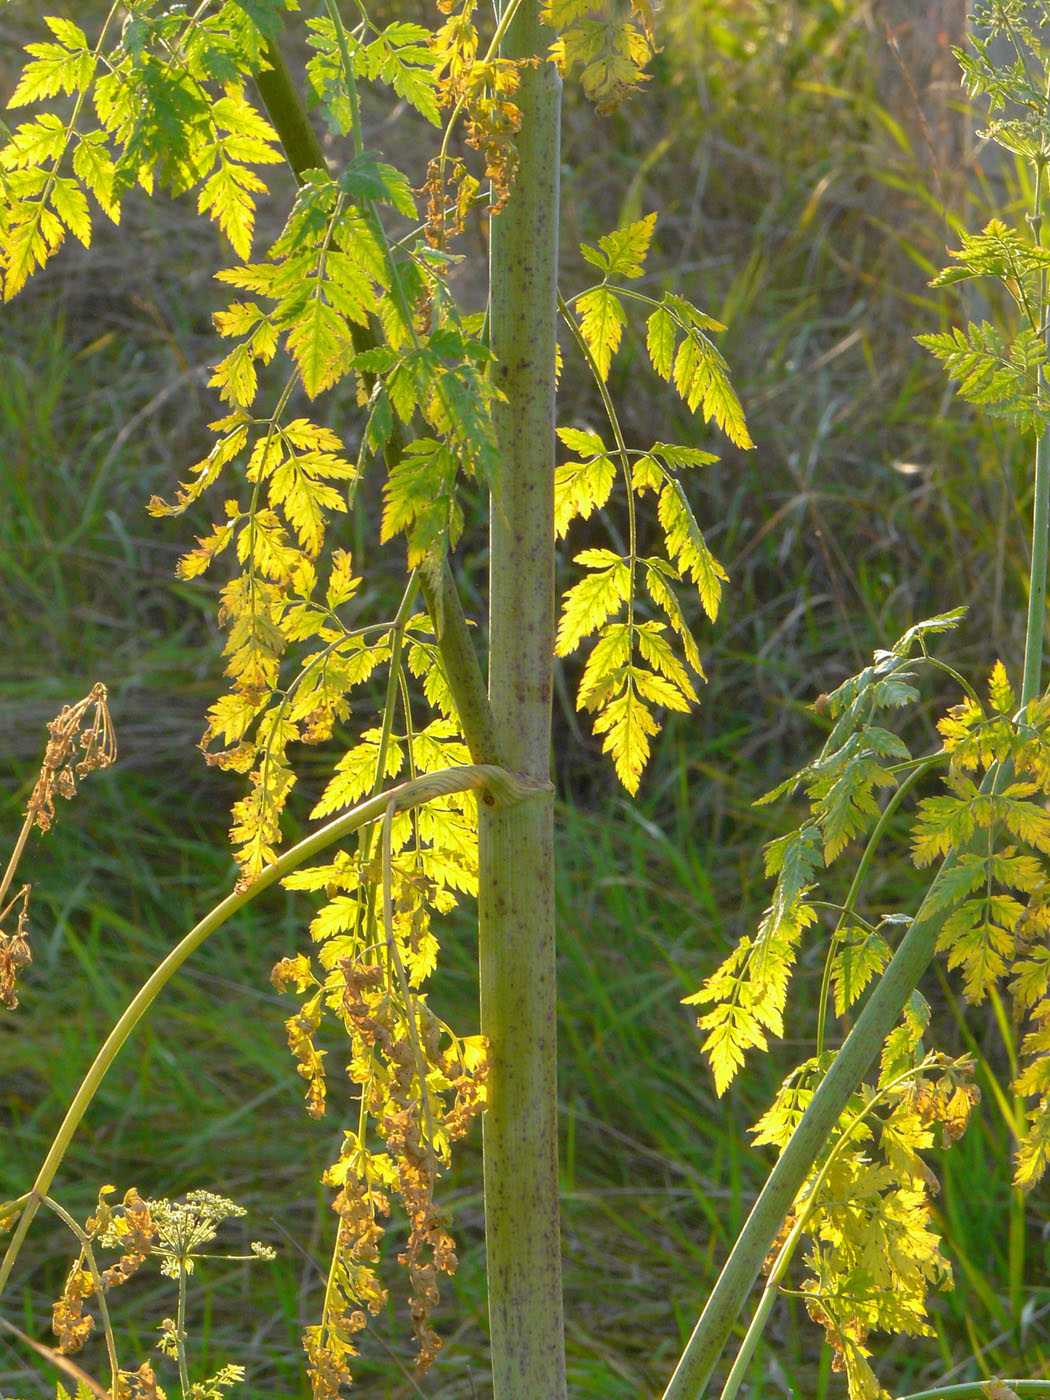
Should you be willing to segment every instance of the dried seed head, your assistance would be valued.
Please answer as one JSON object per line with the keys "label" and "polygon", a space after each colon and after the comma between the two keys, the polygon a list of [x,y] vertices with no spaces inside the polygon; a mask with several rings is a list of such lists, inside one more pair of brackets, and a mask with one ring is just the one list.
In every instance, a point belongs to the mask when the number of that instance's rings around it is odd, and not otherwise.
{"label": "dried seed head", "polygon": [[[31,962],[27,923],[30,886],[25,885],[0,914],[0,1001],[13,1010],[18,1006],[18,997],[15,990],[16,979],[19,971]],[[5,933],[1,925],[18,906],[16,927],[13,933]]]}
{"label": "dried seed head", "polygon": [[[96,683],[89,694],[73,706],[67,706],[47,725],[50,734],[40,774],[27,807],[27,814],[42,831],[48,830],[54,818],[54,793],[70,799],[76,791],[76,777],[109,766],[116,758],[116,740],[107,706],[107,691],[103,683]],[[76,756],[79,739],[80,757]]]}

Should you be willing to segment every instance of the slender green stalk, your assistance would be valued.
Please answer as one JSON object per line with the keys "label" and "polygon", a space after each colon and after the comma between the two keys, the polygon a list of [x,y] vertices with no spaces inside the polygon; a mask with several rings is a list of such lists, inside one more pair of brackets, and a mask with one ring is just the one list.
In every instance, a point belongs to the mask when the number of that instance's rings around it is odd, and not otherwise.
{"label": "slender green stalk", "polygon": [[[1050,526],[1050,425],[1039,438],[1036,451],[1029,597],[1026,630],[1025,657],[1021,700],[1022,706],[1041,693],[1043,638],[1045,623],[1048,533]],[[1031,222],[1034,239],[1039,242],[1042,234],[1044,192],[1047,170],[1044,159],[1037,162]],[[1050,348],[1050,323],[1047,319],[1050,279],[1044,266],[1039,277],[1043,342]],[[1037,372],[1036,398],[1045,402],[1047,388],[1045,368],[1040,365]],[[1046,75],[1048,88],[1045,97],[1050,103],[1050,70]]]}
{"label": "slender green stalk", "polygon": [[25,846],[30,831],[34,823],[34,814],[30,812],[26,814],[23,824],[0,881],[0,908],[4,907],[3,902],[11,883]]}
{"label": "slender green stalk", "polygon": [[868,840],[848,890],[841,913],[832,936],[824,969],[819,996],[815,1053],[818,1057],[823,1053],[828,1003],[834,958],[841,932],[848,918],[853,914],[864,878],[885,831],[904,798],[919,779],[941,760],[941,755],[935,754],[922,759],[894,792],[880,816]]}
{"label": "slender green stalk", "polygon": [[[479,806],[479,942],[482,1026],[491,1047],[490,1103],[484,1118],[484,1174],[488,1288],[494,1400],[558,1400],[566,1395],[558,1208],[556,1010],[552,804],[535,804],[513,816]],[[500,49],[504,58],[524,59],[517,101],[522,113],[516,183],[506,209],[492,222],[490,300],[496,381],[506,397],[495,415],[502,475],[494,494],[490,525],[490,697],[498,744],[510,768],[542,783],[549,773],[554,625],[554,435],[557,236],[560,145],[560,78],[545,56],[551,39],[539,21],[537,0],[523,0]]]}
{"label": "slender green stalk", "polygon": [[444,558],[437,581],[422,575],[421,588],[435,631],[436,639],[462,728],[473,762],[477,764],[501,765],[502,759],[496,738],[493,718],[477,653],[472,640],[448,559]]}
{"label": "slender green stalk", "polygon": [[115,1340],[107,1302],[105,1289],[90,1240],[78,1223],[59,1203],[48,1196],[44,1196],[41,1201],[58,1216],[79,1241],[93,1284],[105,1341],[110,1368],[111,1392],[115,1395],[119,1370]]}
{"label": "slender green stalk", "polygon": [[176,1355],[183,1398],[191,1394],[185,1342],[186,1342],[185,1316],[186,1312],[186,1271],[184,1261],[180,1261],[177,1296],[177,1315],[175,1321],[175,1339]]}
{"label": "slender green stalk", "polygon": [[[990,1382],[986,1380],[954,1384],[903,1396],[899,1400],[988,1400]],[[1005,1388],[1001,1393],[1013,1392],[1020,1396],[1050,1397],[1050,1380],[1022,1379],[1003,1379],[998,1381],[999,1386]]]}
{"label": "slender green stalk", "polygon": [[[1024,1298],[1024,1283],[1027,1235],[1027,1191],[1013,1184],[1010,1191],[1007,1249],[1007,1286],[1010,1316],[1015,1327],[1019,1327]],[[1015,1146],[1024,1140],[1027,1127],[1025,1098],[1013,1090],[1008,1097],[985,1060],[985,1068],[1001,1113],[1008,1127]],[[1019,1034],[1017,1026],[1013,1024],[998,988],[992,987],[989,999],[1007,1058],[1010,1085],[1015,1084],[1019,1073],[1017,1042]]]}
{"label": "slender green stalk", "polygon": [[[68,1147],[110,1065],[165,985],[206,939],[259,894],[329,846],[392,810],[403,811],[448,793],[483,788],[487,792],[481,806],[499,811],[504,803],[515,804],[531,797],[550,797],[553,791],[548,783],[531,782],[491,765],[458,766],[420,776],[364,801],[295,845],[246,887],[235,890],[186,934],[138,991],[109,1034],[76,1093],[27,1196],[0,1269],[1,1294],[39,1204],[48,1191]],[[11,1203],[0,1203],[0,1218],[12,1215]],[[531,804],[549,811],[550,800]]]}
{"label": "slender green stalk", "polygon": [[[1025,661],[1022,684],[1021,705],[1026,704],[1042,692],[1043,633],[1045,628],[1048,530],[1050,526],[1050,427],[1039,438],[1036,451],[1030,583],[1026,633]],[[1042,398],[1047,388],[1044,372],[1040,367],[1037,390]]]}

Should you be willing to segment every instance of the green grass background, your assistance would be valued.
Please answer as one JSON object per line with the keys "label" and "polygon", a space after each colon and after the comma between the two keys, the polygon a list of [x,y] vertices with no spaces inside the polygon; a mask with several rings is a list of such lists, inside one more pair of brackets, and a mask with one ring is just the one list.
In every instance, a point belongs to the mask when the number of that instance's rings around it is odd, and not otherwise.
{"label": "green grass background", "polygon": [[[968,313],[926,286],[959,226],[1027,207],[1022,173],[976,159],[944,46],[912,8],[820,0],[673,0],[649,92],[604,121],[568,95],[564,162],[564,289],[584,284],[576,244],[655,207],[661,212],[647,290],[673,286],[730,325],[722,342],[758,448],[749,456],[730,450],[692,486],[700,519],[732,578],[717,627],[696,619],[709,679],[698,714],[669,720],[638,802],[626,801],[571,702],[575,672],[559,673],[557,729],[564,1240],[570,1381],[576,1395],[631,1400],[659,1394],[770,1161],[746,1137],[784,1071],[808,1052],[821,949],[802,959],[787,1039],[716,1101],[690,1012],[680,1004],[763,910],[762,843],[791,817],[750,804],[821,741],[809,703],[919,617],[965,601],[972,608],[953,655],[978,674],[998,654],[1017,672],[1022,648],[1030,448],[963,411],[912,338]],[[171,574],[195,521],[150,521],[142,507],[206,450],[214,401],[204,385],[216,345],[208,318],[223,296],[209,276],[226,255],[186,201],[133,205],[118,233],[100,228],[91,250],[68,249],[4,311],[0,359],[0,757],[3,824],[13,842],[39,764],[47,719],[101,678],[109,685],[122,756],[114,771],[90,777],[49,836],[31,840],[19,876],[32,882],[33,960],[19,1009],[0,1018],[0,1199],[25,1189],[100,1039],[157,960],[231,885],[224,824],[236,782],[205,767],[194,747],[220,680],[213,583],[178,584]],[[104,1182],[158,1196],[204,1187],[234,1196],[251,1214],[227,1236],[234,1252],[254,1237],[279,1249],[275,1264],[212,1263],[195,1279],[190,1318],[195,1375],[241,1360],[253,1398],[305,1394],[299,1332],[318,1307],[334,1218],[317,1179],[341,1137],[339,1075],[325,1123],[306,1119],[268,968],[303,944],[309,911],[301,899],[272,891],[203,947],[113,1067],[55,1185],[61,1201],[83,1217]],[[968,1136],[934,1165],[943,1187],[936,1204],[959,1286],[935,1302],[933,1339],[877,1339],[882,1379],[897,1391],[994,1374],[1049,1374],[1046,1189],[1022,1202],[1009,1190],[1011,1138],[996,1089],[1008,1079],[1010,1039],[986,1007],[961,1023],[949,984],[930,976],[941,1044],[977,1052],[986,1103]],[[363,1340],[361,1395],[468,1399],[488,1393],[479,1138],[472,1137],[444,1189],[462,1246],[460,1273],[445,1287],[439,1323],[446,1344],[431,1375],[415,1377],[395,1265],[392,1307]],[[746,1392],[754,1397],[845,1394],[805,1310],[786,1300],[756,1354]],[[612,382],[630,440],[713,441],[644,370],[644,348],[629,336]],[[63,1228],[39,1216],[3,1313],[41,1339],[71,1250]],[[432,1001],[456,1026],[475,1026],[474,935],[467,910],[449,923]],[[116,1308],[125,1356],[137,1365],[174,1306],[168,1283],[154,1276],[130,1283]],[[0,1335],[0,1395],[28,1400],[54,1395],[53,1378],[14,1341]],[[0,92],[10,89],[19,44],[35,36],[34,7],[12,4],[0,26]],[[562,421],[598,426],[601,410],[581,369],[566,365]],[[469,611],[481,615],[485,560],[479,528],[458,559]],[[905,908],[917,887],[903,859],[879,872],[873,899]],[[369,598],[382,606],[399,561],[377,560]],[[51,9],[89,23],[98,6],[56,3]],[[359,523],[346,538],[367,559],[369,528]],[[930,694],[920,730],[954,697]],[[103,1369],[94,1342],[84,1364]],[[310,751],[307,784],[322,770]]]}

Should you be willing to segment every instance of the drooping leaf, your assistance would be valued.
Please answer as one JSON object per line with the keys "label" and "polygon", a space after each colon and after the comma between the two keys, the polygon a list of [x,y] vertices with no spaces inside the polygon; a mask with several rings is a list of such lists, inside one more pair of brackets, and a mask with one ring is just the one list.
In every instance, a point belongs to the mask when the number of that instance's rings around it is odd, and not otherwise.
{"label": "drooping leaf", "polygon": [[612,359],[620,343],[626,318],[622,302],[611,288],[602,285],[580,295],[576,301],[576,308],[581,317],[580,331],[594,358],[598,372],[603,380],[607,379]]}

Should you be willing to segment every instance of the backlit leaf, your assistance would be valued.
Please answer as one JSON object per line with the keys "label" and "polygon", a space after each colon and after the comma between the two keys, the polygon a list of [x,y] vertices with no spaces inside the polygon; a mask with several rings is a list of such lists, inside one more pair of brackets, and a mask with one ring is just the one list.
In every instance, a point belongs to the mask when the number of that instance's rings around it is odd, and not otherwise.
{"label": "backlit leaf", "polygon": [[580,330],[587,345],[594,357],[598,372],[603,380],[607,379],[612,358],[619,345],[626,319],[622,303],[614,291],[604,286],[598,286],[576,298],[576,308],[581,316]]}
{"label": "backlit leaf", "polygon": [[556,656],[570,655],[584,637],[597,630],[615,613],[627,599],[631,576],[629,567],[618,555],[606,549],[589,549],[576,556],[575,562],[583,565],[591,572],[566,592],[556,643]]}

